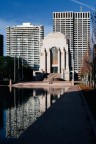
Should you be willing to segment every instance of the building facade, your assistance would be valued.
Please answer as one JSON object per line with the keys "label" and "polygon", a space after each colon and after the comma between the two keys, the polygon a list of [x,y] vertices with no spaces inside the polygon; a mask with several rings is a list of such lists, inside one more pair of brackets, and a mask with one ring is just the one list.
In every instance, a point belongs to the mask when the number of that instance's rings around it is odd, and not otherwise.
{"label": "building facade", "polygon": [[34,26],[29,23],[22,23],[24,24],[10,27],[8,26],[6,29],[6,46],[7,50],[6,54],[7,56],[16,57],[20,57],[22,58],[24,62],[22,63],[26,63],[29,64],[30,67],[34,70],[39,70],[40,56],[39,58],[40,52],[41,42],[44,37],[44,27],[42,25],[38,26]]}
{"label": "building facade", "polygon": [[53,32],[60,32],[64,34],[69,41],[69,48],[71,55],[71,70],[75,70],[73,71],[77,73],[80,71],[82,64],[84,55],[85,55],[88,49],[88,44],[90,40],[90,12],[53,12]]}
{"label": "building facade", "polygon": [[3,35],[0,34],[0,56],[3,56]]}
{"label": "building facade", "polygon": [[66,80],[67,80],[71,79],[69,77],[69,55],[68,42],[65,36],[60,32],[54,32],[56,33],[51,33],[47,35],[44,39],[42,43],[40,58],[40,71],[42,71],[46,73],[60,73],[62,78]]}

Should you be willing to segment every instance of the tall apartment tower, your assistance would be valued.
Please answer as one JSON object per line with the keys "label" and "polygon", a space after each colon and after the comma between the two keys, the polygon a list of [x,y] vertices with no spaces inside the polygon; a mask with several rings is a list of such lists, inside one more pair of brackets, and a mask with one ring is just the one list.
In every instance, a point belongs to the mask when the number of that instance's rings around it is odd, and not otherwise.
{"label": "tall apartment tower", "polygon": [[0,34],[0,56],[3,56],[3,35]]}
{"label": "tall apartment tower", "polygon": [[16,57],[21,57],[24,61],[24,62],[29,64],[33,70],[37,71],[39,70],[39,66],[40,60],[39,55],[41,44],[41,42],[44,37],[44,27],[42,25],[38,26],[34,26],[29,23],[22,23],[24,24],[10,27],[8,26],[6,29],[6,46],[7,50],[6,54],[7,56]]}
{"label": "tall apartment tower", "polygon": [[88,45],[90,38],[90,12],[53,12],[53,32],[60,32],[64,34],[68,40],[69,44],[69,51],[71,55],[71,69],[75,71],[74,72],[78,73],[79,72],[82,65],[84,55],[85,55],[88,49]]}

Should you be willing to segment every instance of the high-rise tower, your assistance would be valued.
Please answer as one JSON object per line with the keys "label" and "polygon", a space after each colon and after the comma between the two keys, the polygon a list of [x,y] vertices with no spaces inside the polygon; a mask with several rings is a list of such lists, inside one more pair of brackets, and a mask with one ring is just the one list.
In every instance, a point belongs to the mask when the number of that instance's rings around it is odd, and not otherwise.
{"label": "high-rise tower", "polygon": [[44,37],[44,27],[42,25],[38,26],[34,26],[29,23],[22,23],[24,24],[10,27],[8,26],[6,29],[6,45],[7,51],[6,55],[13,57],[21,57],[24,61],[25,62],[29,64],[33,70],[39,70],[39,64],[40,60],[39,55],[41,44],[41,42]]}
{"label": "high-rise tower", "polygon": [[56,32],[60,32],[64,34],[68,40],[69,44],[69,51],[71,55],[71,68],[77,73],[79,72],[82,65],[83,58],[86,53],[88,49],[88,45],[90,38],[90,12],[53,12],[53,31]]}

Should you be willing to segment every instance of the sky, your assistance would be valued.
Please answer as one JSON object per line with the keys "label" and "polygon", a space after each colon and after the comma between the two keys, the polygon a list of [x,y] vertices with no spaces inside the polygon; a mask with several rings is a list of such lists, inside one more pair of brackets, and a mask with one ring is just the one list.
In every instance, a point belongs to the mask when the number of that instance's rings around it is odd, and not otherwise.
{"label": "sky", "polygon": [[[4,36],[4,55],[6,55],[6,45],[5,47],[6,39],[6,27],[9,26],[13,26],[20,25],[25,22],[29,22],[34,25],[44,25],[45,37],[48,33],[52,32],[53,28],[53,24],[52,15],[53,12],[70,11],[80,11],[80,7],[82,5],[76,2],[75,2],[76,0],[0,0],[0,34],[3,34]],[[82,3],[83,3],[82,6],[82,11],[90,11],[90,7],[96,8],[96,0],[77,0],[78,1]]]}

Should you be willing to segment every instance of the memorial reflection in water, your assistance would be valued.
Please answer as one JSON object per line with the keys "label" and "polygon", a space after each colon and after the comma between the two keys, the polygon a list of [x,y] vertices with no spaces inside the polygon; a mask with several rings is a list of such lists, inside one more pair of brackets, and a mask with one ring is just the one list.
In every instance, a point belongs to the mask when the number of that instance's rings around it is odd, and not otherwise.
{"label": "memorial reflection in water", "polygon": [[0,142],[3,137],[4,140],[4,134],[5,132],[5,138],[13,138],[11,139],[17,138],[33,123],[55,102],[60,96],[64,93],[65,89],[58,88],[58,89],[48,87],[50,88],[44,88],[46,89],[41,88],[27,89],[12,89],[11,93],[10,91],[9,93],[7,89],[6,93],[5,91],[3,91],[4,93],[5,94],[1,95],[2,99],[3,102],[4,100],[4,103],[2,103],[2,107],[0,110],[3,116],[2,120],[0,122],[2,123],[6,126],[2,127],[3,131],[5,130],[5,131],[2,137],[1,128],[0,131]]}

